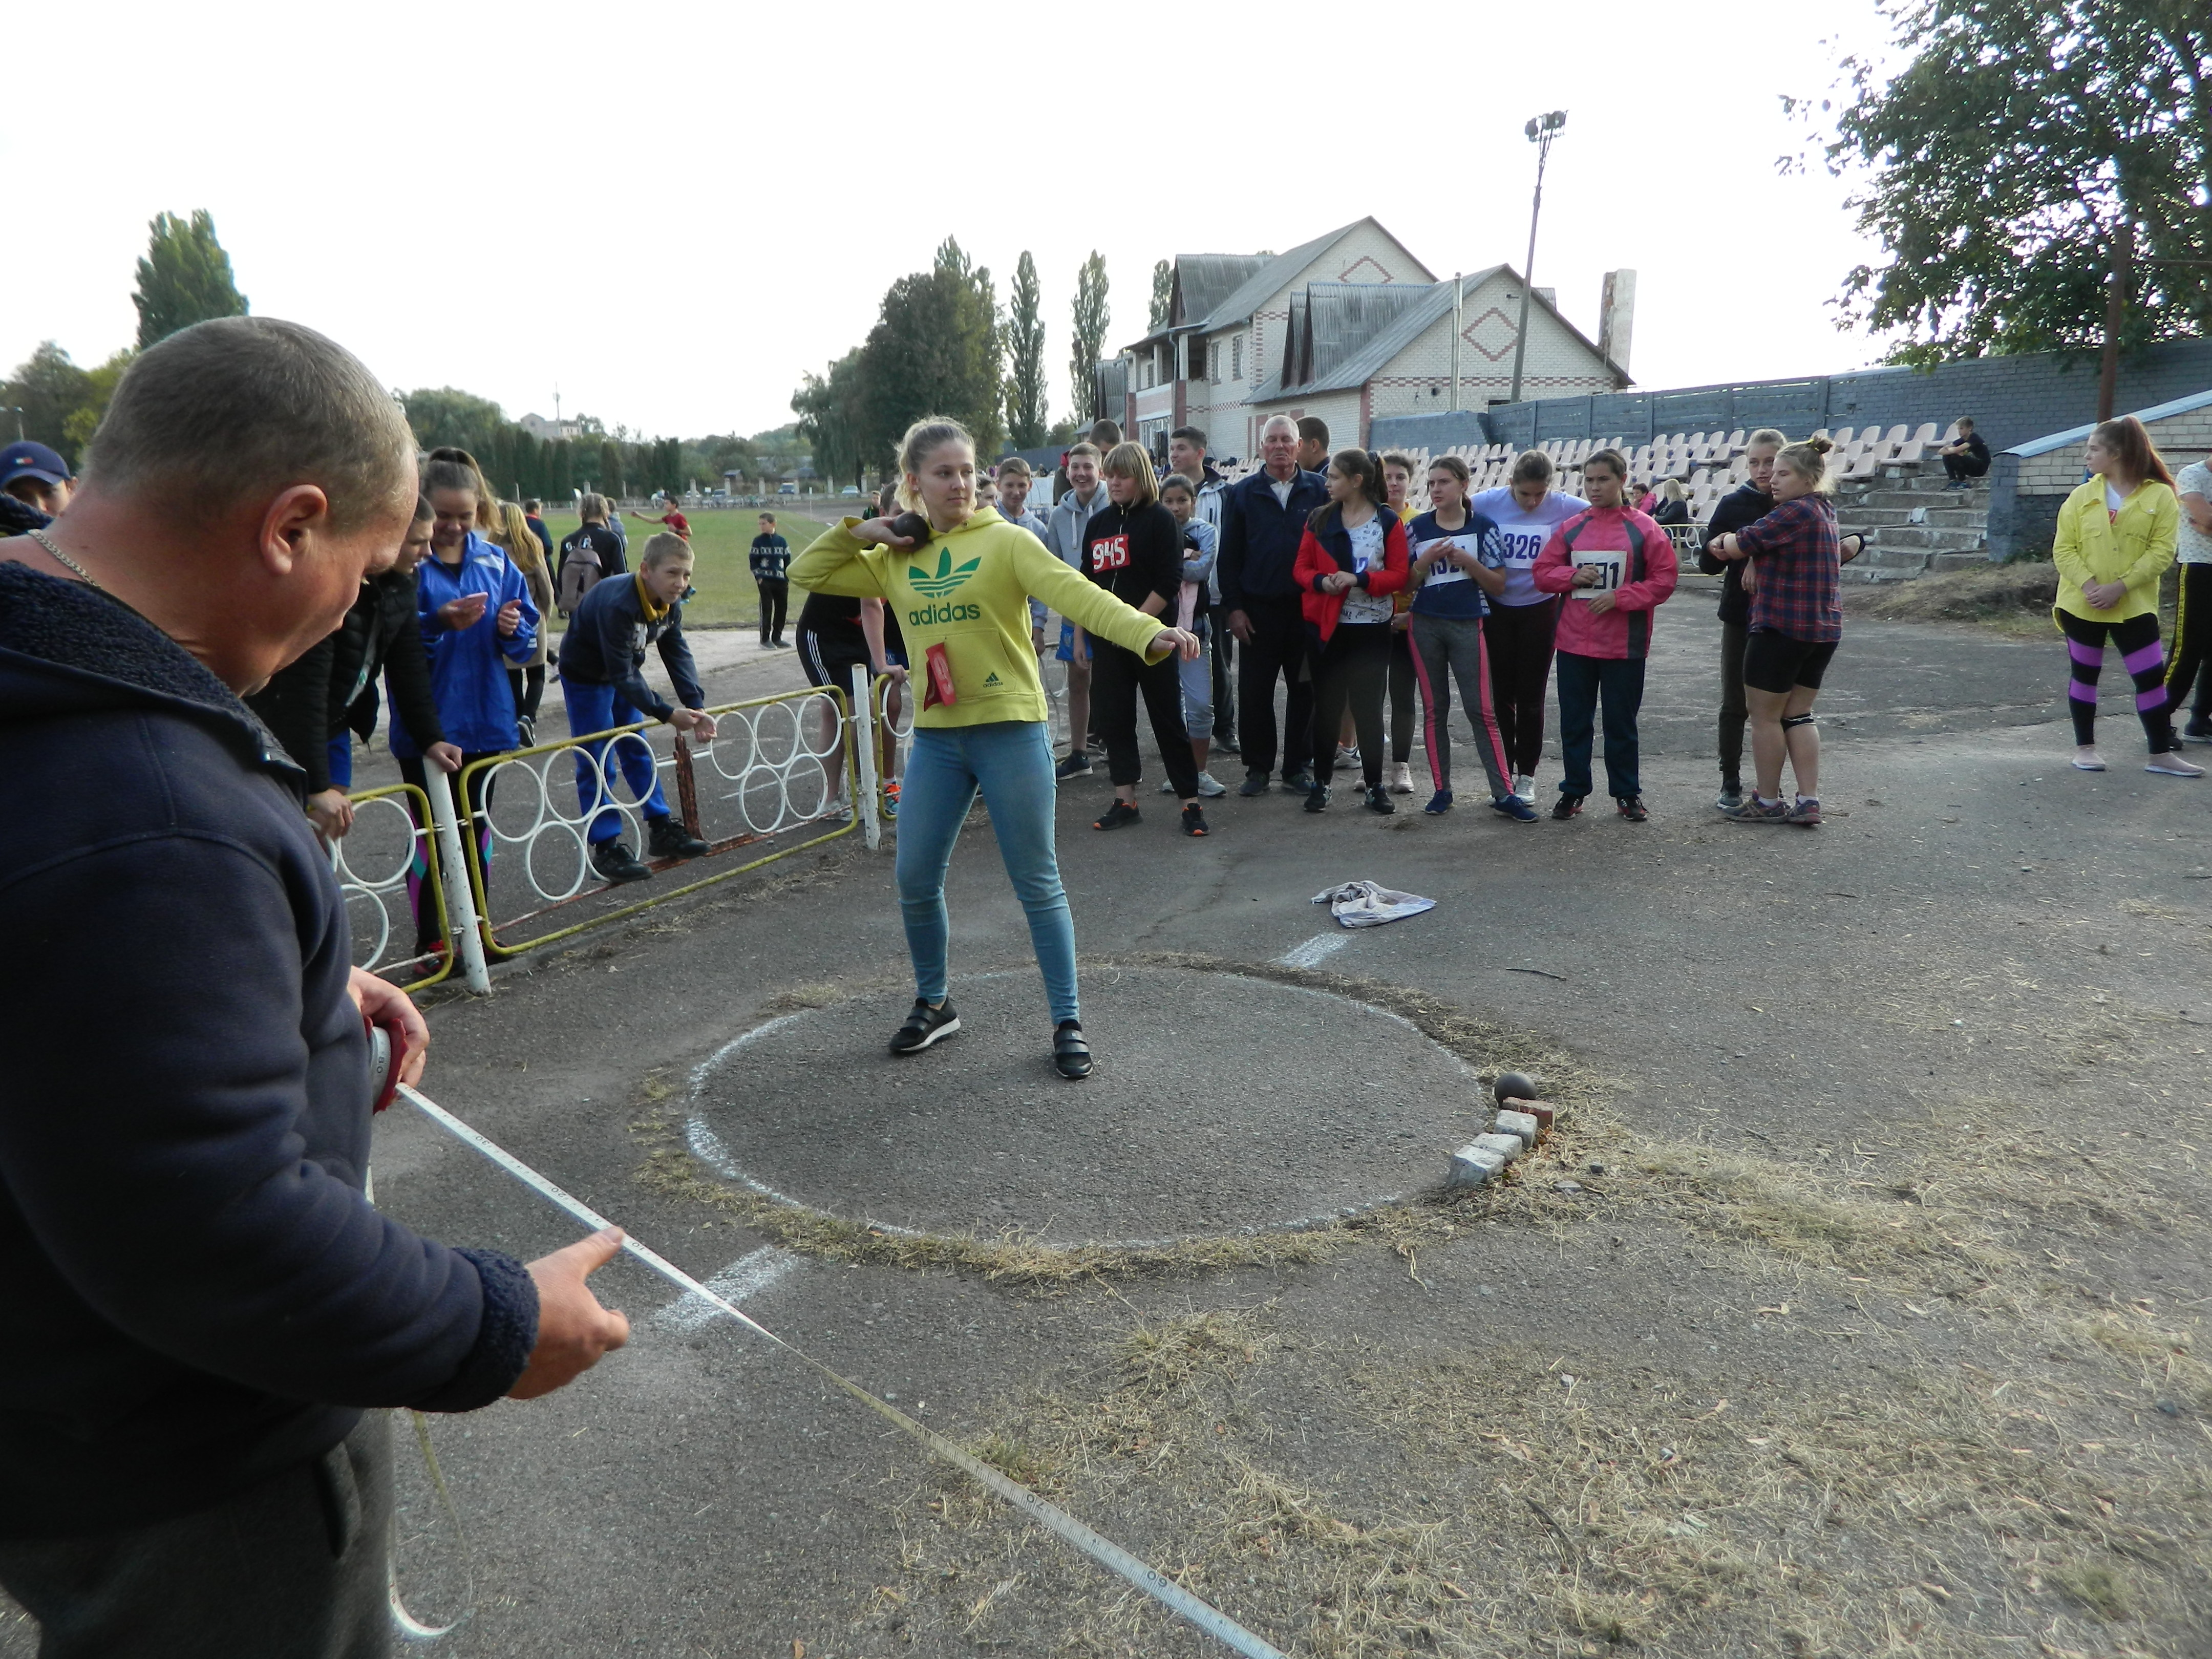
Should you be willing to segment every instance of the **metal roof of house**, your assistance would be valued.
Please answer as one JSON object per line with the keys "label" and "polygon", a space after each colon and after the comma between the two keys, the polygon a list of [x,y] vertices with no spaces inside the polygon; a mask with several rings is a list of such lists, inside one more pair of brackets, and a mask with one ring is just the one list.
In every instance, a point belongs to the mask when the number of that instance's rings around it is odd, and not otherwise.
{"label": "metal roof of house", "polygon": [[[2029,459],[2086,441],[2096,429],[2094,422],[2016,445],[2002,453]],[[2136,419],[2147,424],[2212,405],[2212,389],[2132,412]]]}
{"label": "metal roof of house", "polygon": [[[1285,363],[1250,394],[1248,402],[1256,404],[1292,396],[1359,388],[1384,371],[1392,360],[1452,309],[1454,284],[1449,280],[1425,286],[1311,283],[1305,289],[1306,304],[1299,307],[1294,295]],[[1461,277],[1462,303],[1495,276],[1520,281],[1510,266],[1502,264]],[[1595,356],[1599,349],[1538,289],[1531,289],[1534,300]],[[1624,386],[1632,383],[1626,372],[1606,358],[1606,366]]]}
{"label": "metal roof of house", "polygon": [[[1180,332],[1205,333],[1247,321],[1268,297],[1291,283],[1304,268],[1364,224],[1382,227],[1371,216],[1345,225],[1277,255],[1178,255],[1176,259],[1177,280],[1182,286],[1182,319],[1149,331],[1138,346]],[[1185,265],[1195,266],[1196,283],[1182,283]]]}

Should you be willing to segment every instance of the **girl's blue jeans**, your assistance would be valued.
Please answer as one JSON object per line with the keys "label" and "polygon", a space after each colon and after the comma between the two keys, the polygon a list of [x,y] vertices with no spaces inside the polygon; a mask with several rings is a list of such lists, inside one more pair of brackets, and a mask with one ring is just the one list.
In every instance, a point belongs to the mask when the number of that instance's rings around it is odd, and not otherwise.
{"label": "girl's blue jeans", "polygon": [[918,996],[933,1004],[947,997],[948,924],[944,893],[945,874],[960,829],[980,790],[1008,874],[1024,910],[1054,1024],[1079,1019],[1074,939],[1071,913],[1057,868],[1054,835],[1056,784],[1048,726],[1042,722],[1001,721],[961,727],[916,727],[902,787],[897,826],[896,880]]}

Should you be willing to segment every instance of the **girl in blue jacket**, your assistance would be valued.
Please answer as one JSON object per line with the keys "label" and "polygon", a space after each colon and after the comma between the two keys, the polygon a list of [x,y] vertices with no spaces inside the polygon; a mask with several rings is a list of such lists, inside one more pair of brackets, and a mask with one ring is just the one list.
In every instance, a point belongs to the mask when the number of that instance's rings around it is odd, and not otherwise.
{"label": "girl in blue jacket", "polygon": [[[432,459],[423,466],[422,489],[434,512],[431,555],[416,568],[417,611],[423,644],[430,663],[433,696],[446,738],[463,750],[463,766],[519,747],[517,711],[506,667],[532,657],[542,619],[522,574],[498,547],[473,529],[479,495],[475,470],[458,460]],[[488,870],[491,848],[485,772],[470,777],[465,811],[474,824],[479,854]],[[420,788],[424,781],[423,763],[395,708],[390,729],[391,749],[406,781]],[[419,945],[426,951],[438,936],[434,905],[425,905],[417,883],[410,879],[416,894]]]}

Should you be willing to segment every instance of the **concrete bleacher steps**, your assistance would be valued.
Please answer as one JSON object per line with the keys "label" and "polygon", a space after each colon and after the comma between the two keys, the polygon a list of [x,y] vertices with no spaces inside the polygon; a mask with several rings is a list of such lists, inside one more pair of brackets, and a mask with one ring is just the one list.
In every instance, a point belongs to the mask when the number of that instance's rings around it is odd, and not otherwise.
{"label": "concrete bleacher steps", "polygon": [[1843,580],[1861,584],[1884,584],[1981,566],[1988,562],[1986,528],[1990,500],[1986,483],[1978,482],[1971,491],[1947,491],[1941,462],[1920,461],[1885,467],[1885,475],[1840,486],[1836,501],[1841,529],[1871,532],[1875,541],[1860,557],[1842,568]]}

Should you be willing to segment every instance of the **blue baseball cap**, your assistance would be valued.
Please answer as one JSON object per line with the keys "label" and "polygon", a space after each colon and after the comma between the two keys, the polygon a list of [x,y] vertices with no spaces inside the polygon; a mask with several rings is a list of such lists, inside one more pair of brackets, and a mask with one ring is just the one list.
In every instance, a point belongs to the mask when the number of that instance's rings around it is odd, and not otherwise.
{"label": "blue baseball cap", "polygon": [[33,441],[18,441],[0,451],[0,488],[21,477],[31,477],[49,484],[70,483],[73,476],[60,453],[48,447]]}

